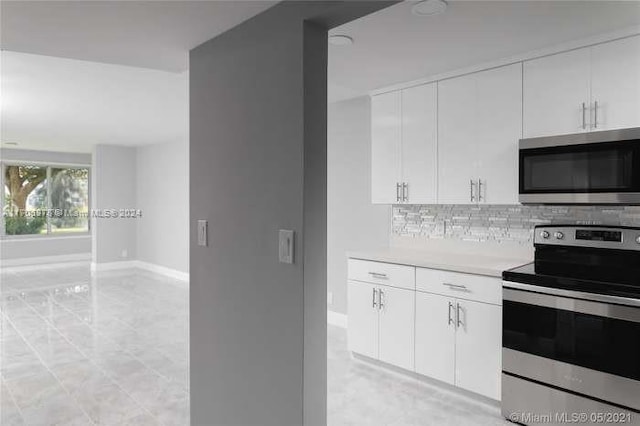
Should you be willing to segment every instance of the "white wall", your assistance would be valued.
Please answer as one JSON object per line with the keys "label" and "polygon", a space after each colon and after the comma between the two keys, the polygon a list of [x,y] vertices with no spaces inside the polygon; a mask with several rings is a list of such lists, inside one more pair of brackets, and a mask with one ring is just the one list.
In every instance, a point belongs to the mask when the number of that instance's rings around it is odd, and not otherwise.
{"label": "white wall", "polygon": [[[93,156],[92,190],[91,194],[92,208],[96,211],[107,209],[137,209],[136,194],[136,148],[111,145],[95,145]],[[136,225],[137,218],[93,218],[92,223],[92,262],[97,265],[107,263],[136,259],[137,236]]]}
{"label": "white wall", "polygon": [[[31,258],[34,262],[43,262],[48,258],[52,260],[88,258],[91,252],[91,235],[75,235],[73,236],[50,236],[16,237],[6,236],[0,243],[0,260],[4,266],[29,263]],[[69,153],[29,150],[0,148],[0,161],[20,161],[64,164],[75,165],[91,165],[91,155],[83,153]]]}
{"label": "white wall", "polygon": [[370,139],[370,101],[368,96],[354,99],[330,104],[328,110],[328,221],[327,225],[328,243],[328,291],[333,293],[333,303],[328,306],[329,310],[346,314],[347,300],[347,269],[346,250],[371,249],[387,247],[389,243],[390,206],[371,204],[371,162]]}
{"label": "white wall", "polygon": [[137,220],[137,248],[138,260],[185,272],[189,271],[189,171],[188,142],[179,142],[144,146],[137,149],[136,162],[137,208],[142,210],[142,218]]}

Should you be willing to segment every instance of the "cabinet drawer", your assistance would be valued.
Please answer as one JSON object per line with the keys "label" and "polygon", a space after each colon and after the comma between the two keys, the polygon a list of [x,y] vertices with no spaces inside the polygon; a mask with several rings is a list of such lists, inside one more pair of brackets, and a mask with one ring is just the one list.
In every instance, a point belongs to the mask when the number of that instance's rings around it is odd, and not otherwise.
{"label": "cabinet drawer", "polygon": [[416,273],[416,290],[457,298],[476,301],[498,305],[502,305],[502,282],[500,278],[460,273],[438,270],[422,268],[417,268]]}
{"label": "cabinet drawer", "polygon": [[415,267],[395,264],[354,259],[348,259],[348,279],[354,280],[413,290],[415,289]]}

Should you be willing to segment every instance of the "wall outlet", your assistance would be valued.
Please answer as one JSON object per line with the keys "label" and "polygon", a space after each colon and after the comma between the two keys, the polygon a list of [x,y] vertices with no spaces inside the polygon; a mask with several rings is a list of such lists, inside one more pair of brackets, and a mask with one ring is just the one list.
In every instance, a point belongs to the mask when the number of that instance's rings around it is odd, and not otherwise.
{"label": "wall outlet", "polygon": [[121,252],[121,257],[123,258],[127,258],[128,256],[128,251],[127,249],[123,249]]}
{"label": "wall outlet", "polygon": [[329,306],[333,305],[333,292],[328,292],[327,297],[327,303]]}

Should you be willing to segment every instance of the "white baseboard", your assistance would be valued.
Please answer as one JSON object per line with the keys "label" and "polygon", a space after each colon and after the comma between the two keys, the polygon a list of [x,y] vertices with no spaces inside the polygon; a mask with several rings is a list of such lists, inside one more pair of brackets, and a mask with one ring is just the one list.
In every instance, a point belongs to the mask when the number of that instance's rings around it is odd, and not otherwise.
{"label": "white baseboard", "polygon": [[117,270],[121,269],[134,268],[136,267],[137,261],[133,260],[127,261],[122,261],[101,263],[91,262],[91,271],[97,272]]}
{"label": "white baseboard", "polygon": [[328,310],[327,313],[327,324],[336,326],[347,329],[348,325],[348,318],[346,314],[343,314],[336,312]]}
{"label": "white baseboard", "polygon": [[32,269],[45,268],[49,268],[53,266],[53,264],[67,264],[71,262],[78,263],[85,263],[91,260],[91,253],[78,253],[76,254],[60,255],[37,257],[20,258],[12,259],[0,260],[0,266],[3,268],[10,268],[27,266]]}
{"label": "white baseboard", "polygon": [[151,263],[142,261],[137,261],[136,267],[166,276],[172,278],[182,281],[189,282],[189,273]]}
{"label": "white baseboard", "polygon": [[99,263],[91,262],[91,270],[96,272],[117,270],[124,269],[138,268],[159,274],[171,278],[187,282],[189,281],[189,273],[184,272],[169,268],[159,265],[137,260],[132,260],[128,261],[123,261],[103,263]]}

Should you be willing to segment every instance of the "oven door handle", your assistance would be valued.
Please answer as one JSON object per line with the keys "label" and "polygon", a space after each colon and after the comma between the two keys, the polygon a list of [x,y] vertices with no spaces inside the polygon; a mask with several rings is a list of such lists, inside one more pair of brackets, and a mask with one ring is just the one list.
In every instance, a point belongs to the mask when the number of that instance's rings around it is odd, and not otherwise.
{"label": "oven door handle", "polygon": [[[589,300],[584,300],[579,297],[584,293],[559,290],[564,294],[553,294],[554,289],[549,288],[510,282],[504,282],[503,293],[503,300],[513,302],[581,313],[589,315],[613,318],[638,323],[640,323],[640,307],[625,306],[617,304],[597,302]],[[572,297],[571,293],[575,293],[575,297]]]}

